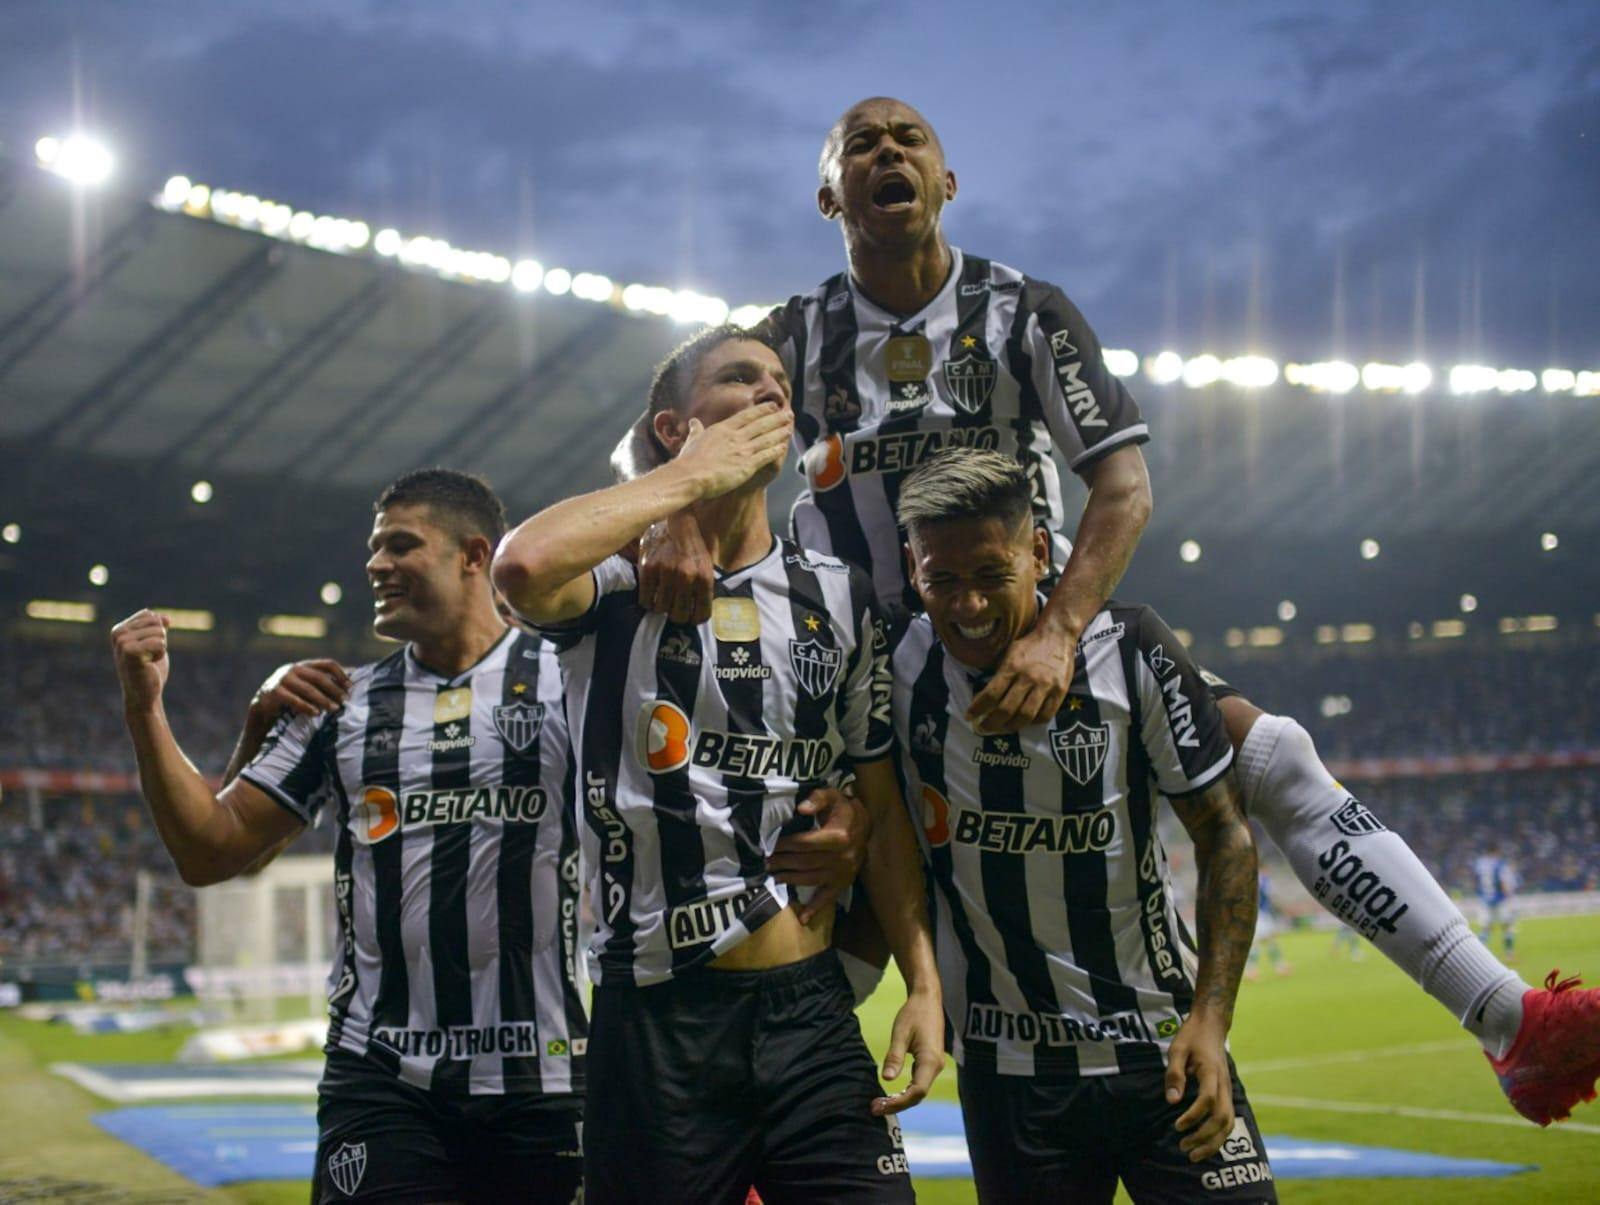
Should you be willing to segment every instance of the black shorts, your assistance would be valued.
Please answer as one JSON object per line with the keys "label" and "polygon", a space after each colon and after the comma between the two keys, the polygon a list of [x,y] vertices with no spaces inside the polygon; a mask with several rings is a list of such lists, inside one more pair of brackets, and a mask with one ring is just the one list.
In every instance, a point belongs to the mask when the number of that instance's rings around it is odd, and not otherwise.
{"label": "black shorts", "polygon": [[835,955],[830,951],[789,966],[747,973],[703,969],[649,988],[599,985],[595,990],[587,1066],[585,1171],[586,1205],[641,1205],[740,1204],[753,1185],[767,1205],[826,1202],[910,1202],[915,1201],[896,1119],[872,1117],[869,1104],[883,1091],[854,1015],[850,989]]}
{"label": "black shorts", "polygon": [[1198,1094],[1192,1077],[1182,1101],[1170,1106],[1164,1096],[1163,1071],[1156,1069],[1068,1079],[1007,1076],[961,1069],[959,1083],[967,1139],[979,1200],[987,1205],[1026,1205],[1049,1202],[1111,1203],[1119,1178],[1138,1205],[1199,1202],[1276,1202],[1275,1189],[1261,1136],[1236,1073],[1232,1078],[1235,1126],[1221,1153],[1196,1164],[1178,1146],[1183,1136],[1172,1127]]}
{"label": "black shorts", "polygon": [[577,1199],[581,1182],[581,1097],[572,1094],[442,1095],[408,1085],[365,1058],[338,1050],[329,1053],[318,1101],[319,1138],[312,1194],[313,1205],[351,1201],[411,1202],[532,1202],[567,1205]]}

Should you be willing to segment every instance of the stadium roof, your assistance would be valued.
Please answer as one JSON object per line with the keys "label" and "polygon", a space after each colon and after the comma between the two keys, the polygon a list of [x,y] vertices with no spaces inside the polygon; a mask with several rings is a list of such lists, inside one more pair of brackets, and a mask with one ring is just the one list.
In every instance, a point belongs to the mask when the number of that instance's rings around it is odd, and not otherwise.
{"label": "stadium roof", "polygon": [[[492,283],[474,284],[408,268],[400,254],[343,254],[184,213],[185,202],[82,189],[33,167],[0,163],[0,522],[20,524],[25,537],[15,549],[0,544],[0,593],[10,598],[87,596],[277,611],[312,606],[324,580],[360,589],[360,549],[372,494],[401,470],[438,463],[480,472],[494,482],[514,514],[606,480],[605,455],[639,410],[654,362],[692,328],[612,304]],[[1149,361],[1132,383],[1155,433],[1148,452],[1158,505],[1133,578],[1147,597],[1202,589],[1208,601],[1237,610],[1316,589],[1318,575],[1358,603],[1376,589],[1402,601],[1435,580],[1452,600],[1473,574],[1523,583],[1564,565],[1524,610],[1558,609],[1600,596],[1594,558],[1580,551],[1600,530],[1600,399],[1540,390],[1451,394],[1440,380],[1424,393],[1318,392],[1281,383],[1257,389],[1162,380]],[[111,585],[98,594],[84,579],[90,561],[107,563]],[[1179,542],[1194,538],[1207,550],[1199,565],[1179,561]],[[1372,538],[1384,549],[1376,567],[1357,558],[1357,541]],[[192,501],[189,488],[201,478],[217,486],[209,505]],[[1545,532],[1560,533],[1561,551],[1552,558],[1537,543]]]}

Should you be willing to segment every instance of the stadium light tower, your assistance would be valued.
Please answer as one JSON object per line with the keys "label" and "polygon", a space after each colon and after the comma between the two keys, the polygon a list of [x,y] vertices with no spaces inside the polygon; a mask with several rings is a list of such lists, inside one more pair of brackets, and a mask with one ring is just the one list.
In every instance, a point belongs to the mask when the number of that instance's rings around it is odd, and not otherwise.
{"label": "stadium light tower", "polygon": [[75,133],[62,138],[48,136],[40,138],[35,145],[35,155],[40,166],[78,185],[93,187],[104,183],[111,175],[115,161],[107,147],[96,139],[81,133]]}

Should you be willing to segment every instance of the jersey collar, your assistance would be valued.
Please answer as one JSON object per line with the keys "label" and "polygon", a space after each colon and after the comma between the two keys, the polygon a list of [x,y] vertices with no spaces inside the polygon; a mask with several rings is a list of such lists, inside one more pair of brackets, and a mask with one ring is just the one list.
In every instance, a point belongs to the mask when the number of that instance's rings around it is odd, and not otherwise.
{"label": "jersey collar", "polygon": [[926,321],[932,312],[947,300],[956,288],[962,274],[964,258],[959,247],[951,246],[951,267],[946,280],[937,294],[916,314],[906,317],[892,313],[870,299],[852,277],[847,277],[850,290],[857,303],[876,319],[886,324],[906,330],[913,330]]}
{"label": "jersey collar", "polygon": [[411,644],[406,645],[405,654],[408,665],[419,674],[451,686],[458,685],[471,677],[495,657],[518,633],[517,629],[508,625],[504,633],[473,665],[453,676],[448,676],[420,661],[417,657]]}
{"label": "jersey collar", "polygon": [[726,572],[720,569],[715,570],[716,582],[718,586],[731,588],[741,584],[744,579],[761,571],[781,550],[782,541],[773,533],[769,551],[755,562],[731,572]]}

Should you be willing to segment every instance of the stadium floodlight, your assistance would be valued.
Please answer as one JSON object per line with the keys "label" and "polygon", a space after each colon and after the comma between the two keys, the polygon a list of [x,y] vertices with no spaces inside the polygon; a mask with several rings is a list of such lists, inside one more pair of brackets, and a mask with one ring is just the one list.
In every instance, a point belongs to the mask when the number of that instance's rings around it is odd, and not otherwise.
{"label": "stadium floodlight", "polygon": [[1190,388],[1203,388],[1216,383],[1222,376],[1222,363],[1216,356],[1207,353],[1189,359],[1183,364],[1182,377],[1183,383]]}
{"label": "stadium floodlight", "polygon": [[94,623],[96,619],[96,608],[94,604],[85,602],[39,599],[33,599],[25,603],[24,614],[31,619],[57,622]]}
{"label": "stadium floodlight", "polygon": [[1232,627],[1226,630],[1224,634],[1224,642],[1227,647],[1232,648],[1243,647],[1246,642],[1246,635],[1242,628]]}
{"label": "stadium floodlight", "polygon": [[1423,624],[1417,621],[1411,621],[1407,627],[1407,634],[1409,639],[1414,640],[1423,638],[1427,634]]}
{"label": "stadium floodlight", "polygon": [[1478,600],[1475,595],[1468,593],[1464,593],[1459,596],[1458,604],[1460,611],[1464,613],[1472,613],[1478,608]]}
{"label": "stadium floodlight", "polygon": [[169,626],[172,630],[205,632],[213,630],[215,626],[215,617],[213,613],[205,610],[159,607],[150,608],[169,620]]}
{"label": "stadium floodlight", "polygon": [[62,138],[48,136],[40,138],[35,145],[36,158],[41,167],[78,185],[95,186],[102,184],[112,173],[114,160],[109,150],[100,142],[84,134],[75,133]]}
{"label": "stadium floodlight", "polygon": [[1399,365],[1377,362],[1368,362],[1361,369],[1361,381],[1364,388],[1371,392],[1395,392],[1400,390],[1404,382],[1405,369]]}
{"label": "stadium floodlight", "polygon": [[370,227],[363,221],[356,220],[350,222],[346,233],[345,240],[348,247],[353,250],[360,250],[366,246],[371,236]]}
{"label": "stadium floodlight", "polygon": [[103,587],[108,583],[110,574],[106,565],[97,563],[89,569],[87,576],[91,584],[97,587]]}
{"label": "stadium floodlight", "polygon": [[1286,623],[1295,619],[1298,613],[1296,605],[1293,601],[1285,599],[1279,603],[1277,609],[1277,616],[1280,621]]}
{"label": "stadium floodlight", "polygon": [[334,606],[341,602],[343,595],[341,586],[337,582],[329,581],[320,586],[319,599],[327,606]]}
{"label": "stadium floodlight", "polygon": [[1281,645],[1284,640],[1284,633],[1281,627],[1273,625],[1261,625],[1250,628],[1247,634],[1247,642],[1250,647],[1275,647]]}
{"label": "stadium floodlight", "polygon": [[163,207],[169,210],[176,210],[184,204],[193,186],[188,177],[181,175],[174,175],[168,179],[160,196],[160,202]]}
{"label": "stadium floodlight", "polygon": [[1434,621],[1431,627],[1431,633],[1434,638],[1441,639],[1449,639],[1458,638],[1465,635],[1468,626],[1464,621],[1457,619],[1442,619]]}
{"label": "stadium floodlight", "polygon": [[1426,364],[1419,361],[1412,361],[1402,368],[1402,389],[1405,393],[1415,395],[1427,390],[1433,381],[1432,369]]}
{"label": "stadium floodlight", "polygon": [[315,215],[307,211],[299,211],[294,213],[287,227],[288,233],[290,238],[297,241],[304,241],[312,234],[317,219]]}
{"label": "stadium floodlight", "polygon": [[1484,365],[1462,364],[1451,368],[1448,379],[1450,392],[1457,395],[1466,395],[1491,391],[1497,388],[1500,374],[1494,367]]}
{"label": "stadium floodlight", "polygon": [[1102,350],[1102,358],[1107,370],[1120,378],[1131,377],[1137,373],[1139,366],[1139,358],[1136,353],[1125,349],[1108,348]]}
{"label": "stadium floodlight", "polygon": [[198,216],[209,212],[211,197],[211,189],[206,184],[196,184],[191,187],[184,203],[184,207],[186,211]]}
{"label": "stadium floodlight", "polygon": [[1320,644],[1330,644],[1338,641],[1338,628],[1332,625],[1323,624],[1317,627],[1315,631],[1315,641]]}
{"label": "stadium floodlight", "polygon": [[1222,378],[1238,388],[1250,389],[1264,388],[1273,384],[1278,380],[1280,373],[1279,365],[1270,358],[1254,355],[1248,355],[1226,359],[1221,366]]}
{"label": "stadium floodlight", "polygon": [[1181,542],[1179,551],[1180,559],[1186,563],[1194,563],[1201,559],[1202,553],[1201,545],[1192,538]]}
{"label": "stadium floodlight", "polygon": [[1156,384],[1172,384],[1182,377],[1185,367],[1183,358],[1174,351],[1164,350],[1154,356],[1147,358],[1144,363],[1145,374]]}
{"label": "stadium floodlight", "polygon": [[1366,623],[1346,623],[1341,626],[1339,631],[1340,641],[1347,643],[1364,643],[1372,641],[1375,637],[1377,631],[1373,625]]}
{"label": "stadium floodlight", "polygon": [[1600,395],[1600,372],[1590,371],[1577,372],[1572,390],[1575,396],[1593,396]]}
{"label": "stadium floodlight", "polygon": [[0,537],[5,543],[14,545],[20,542],[22,534],[21,525],[15,522],[11,522],[4,525],[0,530]]}
{"label": "stadium floodlight", "polygon": [[1370,538],[1362,539],[1359,547],[1360,555],[1364,560],[1372,560],[1380,556],[1381,546],[1377,540]]}
{"label": "stadium floodlight", "polygon": [[566,269],[557,267],[549,269],[544,273],[543,286],[548,293],[559,296],[568,293],[571,288],[573,278],[571,273]]}
{"label": "stadium floodlight", "polygon": [[1306,364],[1285,364],[1283,372],[1284,378],[1289,384],[1302,386],[1316,392],[1343,394],[1352,390],[1361,379],[1360,370],[1353,364],[1341,360]]}
{"label": "stadium floodlight", "polygon": [[[733,309],[729,314],[728,321],[734,324],[748,329],[760,323],[776,306],[770,305],[744,305]],[[1135,369],[1138,362],[1135,358]]]}
{"label": "stadium floodlight", "polygon": [[1572,390],[1576,383],[1577,376],[1573,371],[1559,368],[1546,368],[1541,374],[1541,384],[1545,392],[1550,393],[1564,392]]}
{"label": "stadium floodlight", "polygon": [[319,639],[326,635],[327,627],[326,619],[316,616],[311,616],[284,614],[262,616],[258,623],[258,629],[265,635],[281,638]]}
{"label": "stadium floodlight", "polygon": [[698,323],[706,325],[719,325],[727,321],[729,310],[726,302],[721,298],[704,295],[692,290],[682,289],[673,294],[667,316],[677,323]]}
{"label": "stadium floodlight", "polygon": [[374,251],[380,256],[387,258],[396,256],[404,243],[397,229],[391,228],[385,228],[377,232],[373,240]]}
{"label": "stadium floodlight", "polygon": [[1501,393],[1507,394],[1532,391],[1537,386],[1537,376],[1532,371],[1521,369],[1502,369],[1497,373],[1496,386]]}
{"label": "stadium floodlight", "polygon": [[514,289],[523,293],[529,293],[537,290],[543,282],[544,270],[541,264],[536,260],[526,259],[517,262],[512,270],[510,281]]}
{"label": "stadium floodlight", "polygon": [[1556,534],[1552,532],[1543,532],[1540,537],[1540,546],[1542,551],[1547,552],[1555,551],[1559,546],[1559,540]]}
{"label": "stadium floodlight", "polygon": [[1329,719],[1348,714],[1354,706],[1349,696],[1341,695],[1330,695],[1322,698],[1319,709],[1322,716]]}
{"label": "stadium floodlight", "polygon": [[606,276],[594,273],[582,272],[574,276],[571,289],[572,295],[581,299],[593,302],[606,302],[611,299],[614,289],[613,282]]}
{"label": "stadium floodlight", "polygon": [[198,504],[205,504],[212,500],[214,493],[212,484],[205,480],[198,480],[191,485],[190,495],[192,500]]}

